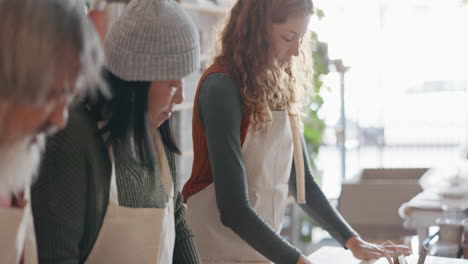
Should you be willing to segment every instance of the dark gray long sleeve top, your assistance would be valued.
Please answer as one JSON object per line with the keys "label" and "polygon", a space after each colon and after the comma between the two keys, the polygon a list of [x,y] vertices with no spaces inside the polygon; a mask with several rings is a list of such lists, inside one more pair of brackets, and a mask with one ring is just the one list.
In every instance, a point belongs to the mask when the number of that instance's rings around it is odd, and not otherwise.
{"label": "dark gray long sleeve top", "polygon": [[[252,207],[249,202],[247,181],[241,149],[240,131],[242,116],[242,101],[239,89],[230,77],[221,73],[209,74],[203,83],[199,93],[198,104],[199,117],[206,134],[210,162],[213,172],[213,178],[215,187],[216,199],[222,223],[231,229],[251,246],[267,258],[275,263],[287,263],[296,264],[301,252],[276,233],[270,225],[264,221]],[[347,240],[357,234],[346,222],[333,206],[329,202],[313,178],[310,167],[308,156],[303,137],[302,140],[306,182],[306,203],[301,207],[337,240],[344,246]],[[295,167],[293,163],[289,184],[291,193],[296,194]]]}

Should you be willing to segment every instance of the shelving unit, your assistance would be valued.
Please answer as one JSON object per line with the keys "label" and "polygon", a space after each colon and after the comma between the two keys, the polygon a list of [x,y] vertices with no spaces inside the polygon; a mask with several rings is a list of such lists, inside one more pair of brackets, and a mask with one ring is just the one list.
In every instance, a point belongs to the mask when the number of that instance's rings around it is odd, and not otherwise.
{"label": "shelving unit", "polygon": [[206,3],[205,4],[199,3],[181,2],[180,5],[185,9],[196,25],[199,32],[200,37],[201,53],[201,57],[202,65],[210,58],[211,52],[214,46],[215,40],[215,32],[217,27],[221,21],[225,18],[228,13],[230,9],[225,6],[218,6],[214,4]]}
{"label": "shelving unit", "polygon": [[185,2],[181,2],[180,5],[184,8],[188,10],[192,10],[201,13],[199,14],[204,14],[213,16],[224,16],[228,12],[228,8],[227,7],[214,5],[191,3]]}
{"label": "shelving unit", "polygon": [[201,56],[201,67],[200,71],[191,74],[184,79],[185,94],[185,98],[182,104],[175,106],[174,111],[174,126],[176,135],[176,139],[183,155],[177,157],[178,176],[180,179],[179,184],[182,185],[187,180],[191,173],[193,158],[192,131],[192,123],[193,105],[196,89],[206,62],[210,57],[215,42],[214,33],[217,25],[225,16],[229,12],[229,8],[222,6],[217,6],[213,4],[193,3],[179,1],[180,5],[192,19],[198,29],[200,38]]}

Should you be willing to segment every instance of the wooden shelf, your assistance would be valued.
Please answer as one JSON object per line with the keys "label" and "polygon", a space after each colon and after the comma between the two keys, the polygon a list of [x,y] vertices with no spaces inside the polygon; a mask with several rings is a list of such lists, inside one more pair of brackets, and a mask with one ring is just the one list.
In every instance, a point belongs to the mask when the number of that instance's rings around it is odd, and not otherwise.
{"label": "wooden shelf", "polygon": [[223,6],[209,5],[205,5],[194,3],[181,2],[180,4],[183,8],[201,13],[218,16],[222,16],[226,15],[229,10],[228,8]]}

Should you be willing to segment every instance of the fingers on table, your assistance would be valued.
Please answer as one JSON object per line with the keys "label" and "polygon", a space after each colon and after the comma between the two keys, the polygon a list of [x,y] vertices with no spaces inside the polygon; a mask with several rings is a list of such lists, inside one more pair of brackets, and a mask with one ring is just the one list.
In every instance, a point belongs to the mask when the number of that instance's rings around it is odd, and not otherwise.
{"label": "fingers on table", "polygon": [[391,241],[387,241],[381,245],[387,250],[394,252],[395,255],[400,256],[398,255],[403,255],[407,256],[411,254],[411,250],[407,246],[403,245],[397,245]]}

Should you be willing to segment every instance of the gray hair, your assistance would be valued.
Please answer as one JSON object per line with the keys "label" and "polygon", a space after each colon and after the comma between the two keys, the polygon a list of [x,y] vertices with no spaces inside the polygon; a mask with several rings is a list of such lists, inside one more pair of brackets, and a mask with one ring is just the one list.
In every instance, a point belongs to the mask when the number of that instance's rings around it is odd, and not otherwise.
{"label": "gray hair", "polygon": [[29,103],[44,103],[50,93],[55,73],[60,67],[64,67],[62,58],[69,51],[73,52],[79,62],[80,69],[76,85],[84,86],[89,89],[107,91],[106,86],[101,74],[101,69],[103,61],[103,50],[98,36],[92,24],[85,14],[84,1],[76,0],[0,0],[0,97],[14,102]]}

